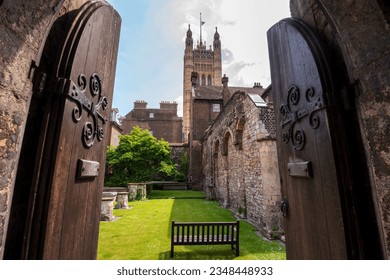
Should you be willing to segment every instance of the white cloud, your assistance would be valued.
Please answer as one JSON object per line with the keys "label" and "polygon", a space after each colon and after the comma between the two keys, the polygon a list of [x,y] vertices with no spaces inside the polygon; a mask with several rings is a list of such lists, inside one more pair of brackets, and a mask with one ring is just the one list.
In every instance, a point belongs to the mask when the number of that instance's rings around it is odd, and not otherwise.
{"label": "white cloud", "polygon": [[[252,86],[254,82],[261,82],[264,86],[268,86],[270,82],[269,74],[268,51],[266,35],[267,30],[280,19],[289,16],[288,8],[290,0],[202,0],[148,0],[148,9],[145,14],[146,18],[137,26],[122,26],[122,29],[136,31],[137,38],[124,38],[128,32],[122,32],[121,44],[133,42],[132,46],[137,45],[132,49],[127,49],[121,45],[119,60],[126,60],[126,70],[117,69],[117,75],[122,78],[116,80],[116,94],[124,95],[126,90],[126,105],[122,104],[124,98],[117,97],[117,106],[123,115],[132,109],[133,100],[146,99],[150,107],[157,107],[160,101],[176,100],[180,107],[182,102],[180,98],[182,94],[184,42],[189,23],[193,34],[194,42],[198,41],[200,32],[199,13],[202,13],[202,19],[205,23],[202,30],[202,38],[208,45],[212,44],[215,27],[217,27],[221,38],[223,59],[222,72],[229,76],[229,84],[239,86]],[[111,0],[112,5],[127,5],[132,6],[133,1],[117,0]],[[120,74],[121,70],[133,75]],[[119,12],[123,19],[128,15]],[[130,53],[133,60],[129,59]],[[138,41],[134,45],[134,39]]]}
{"label": "white cloud", "polygon": [[225,64],[229,64],[233,62],[234,60],[234,55],[232,51],[228,49],[222,49],[221,51],[222,59],[222,63]]}
{"label": "white cloud", "polygon": [[[251,86],[255,82],[260,82],[267,87],[270,81],[269,74],[268,51],[266,35],[267,30],[279,20],[289,15],[288,6],[289,0],[268,0],[264,1],[254,0],[216,0],[194,1],[170,0],[166,7],[168,11],[159,10],[160,14],[168,13],[170,18],[169,25],[164,29],[168,38],[177,38],[179,32],[181,46],[180,58],[182,58],[184,46],[185,35],[190,23],[195,43],[199,40],[200,32],[199,13],[202,12],[202,21],[206,22],[202,30],[202,38],[208,46],[212,44],[215,27],[218,27],[218,31],[221,37],[221,41],[223,50],[222,56],[223,60],[223,73],[229,74],[230,84],[240,86]],[[182,60],[181,64],[177,66],[181,74],[182,72]]]}

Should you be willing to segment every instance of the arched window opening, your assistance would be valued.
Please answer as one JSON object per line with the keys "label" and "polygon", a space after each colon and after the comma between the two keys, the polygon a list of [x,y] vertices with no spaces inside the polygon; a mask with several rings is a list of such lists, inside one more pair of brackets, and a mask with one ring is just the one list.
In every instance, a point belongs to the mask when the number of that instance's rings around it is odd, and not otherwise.
{"label": "arched window opening", "polygon": [[208,75],[208,85],[211,86],[212,84],[212,80],[211,75]]}
{"label": "arched window opening", "polygon": [[222,150],[222,155],[227,156],[229,151],[229,142],[231,138],[230,132],[226,132],[224,136]]}
{"label": "arched window opening", "polygon": [[216,185],[217,184],[217,180],[219,175],[219,168],[218,170],[219,164],[218,160],[219,158],[219,148],[220,144],[219,140],[217,140],[214,145],[213,162],[212,179],[212,185]]}
{"label": "arched window opening", "polygon": [[202,76],[202,85],[206,85],[206,78],[204,74]]}

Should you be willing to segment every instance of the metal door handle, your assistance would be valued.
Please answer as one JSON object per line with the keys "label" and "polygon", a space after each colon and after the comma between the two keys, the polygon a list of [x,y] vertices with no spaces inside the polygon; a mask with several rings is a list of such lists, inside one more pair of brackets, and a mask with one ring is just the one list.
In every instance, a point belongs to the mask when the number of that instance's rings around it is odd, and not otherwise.
{"label": "metal door handle", "polygon": [[282,200],[280,207],[282,214],[283,212],[283,217],[286,217],[288,214],[288,207],[289,209],[288,201],[286,200]]}

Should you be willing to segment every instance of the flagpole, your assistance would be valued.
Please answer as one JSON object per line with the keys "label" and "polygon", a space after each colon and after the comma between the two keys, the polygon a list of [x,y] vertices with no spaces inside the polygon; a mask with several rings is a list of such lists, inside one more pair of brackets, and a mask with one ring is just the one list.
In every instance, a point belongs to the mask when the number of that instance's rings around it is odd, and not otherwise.
{"label": "flagpole", "polygon": [[203,44],[202,39],[202,25],[201,12],[200,15],[200,45],[202,45]]}

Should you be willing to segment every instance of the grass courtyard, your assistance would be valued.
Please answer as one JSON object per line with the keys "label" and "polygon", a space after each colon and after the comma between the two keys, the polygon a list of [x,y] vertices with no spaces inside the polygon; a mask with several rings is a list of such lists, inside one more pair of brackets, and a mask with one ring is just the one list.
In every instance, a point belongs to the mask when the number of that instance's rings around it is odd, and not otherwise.
{"label": "grass courtyard", "polygon": [[[118,219],[112,222],[101,222],[98,247],[98,260],[170,260],[170,237],[171,221],[184,222],[199,222],[232,221],[236,220],[229,210],[223,208],[215,201],[205,200],[203,192],[187,191],[158,191],[154,190],[147,200],[130,202],[131,209],[127,210],[115,209],[114,214]],[[229,245],[175,246],[175,260],[274,260],[285,259],[285,247],[276,241],[267,241],[260,238],[254,227],[245,221],[240,221],[240,256],[236,257]]]}

